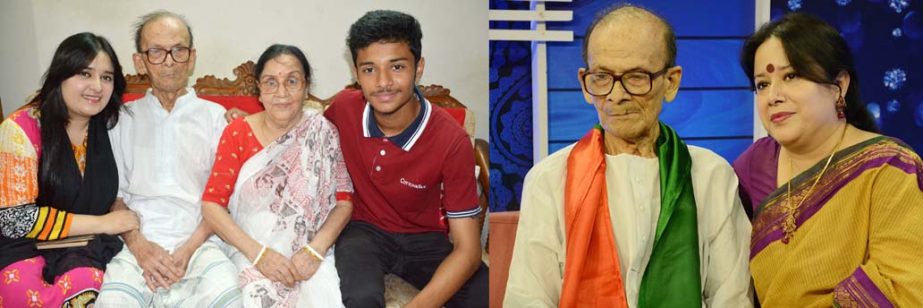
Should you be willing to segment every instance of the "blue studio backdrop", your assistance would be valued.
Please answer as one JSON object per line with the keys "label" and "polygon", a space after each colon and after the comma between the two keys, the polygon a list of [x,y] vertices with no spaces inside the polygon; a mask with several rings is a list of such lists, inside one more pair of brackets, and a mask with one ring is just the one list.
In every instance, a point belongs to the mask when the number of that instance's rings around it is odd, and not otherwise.
{"label": "blue studio backdrop", "polygon": [[797,11],[809,13],[822,18],[839,30],[846,40],[853,54],[860,81],[860,92],[867,108],[875,118],[883,134],[898,138],[912,146],[917,153],[923,153],[923,77],[923,12],[923,0],[831,0],[827,1],[773,0],[771,4],[771,15],[774,20],[788,12]]}
{"label": "blue studio backdrop", "polygon": [[[696,1],[642,0],[633,3],[655,11],[673,25],[678,41],[677,64],[684,68],[679,95],[672,103],[665,103],[661,119],[676,129],[687,143],[707,148],[732,161],[753,142],[753,96],[746,77],[739,66],[739,52],[745,38],[754,31],[755,5],[753,1],[725,0]],[[922,0],[826,0],[822,1],[774,0],[770,2],[772,19],[794,10],[815,14],[837,27],[852,47],[858,66],[862,96],[885,134],[900,138],[920,152],[923,148],[923,94],[920,76],[923,72],[919,59],[923,56],[923,24],[920,7]],[[490,149],[491,211],[518,210],[524,177],[533,164],[532,147],[531,46],[529,42],[491,41],[490,46]],[[575,0],[570,3],[546,3],[546,10],[566,9],[574,12],[573,22],[547,22],[548,29],[574,31],[574,42],[548,42],[548,145],[550,154],[576,141],[598,121],[595,111],[582,97],[576,71],[582,66],[581,49],[586,28],[597,13],[618,2]],[[528,2],[491,0],[490,9],[529,9]],[[492,22],[490,29],[529,29],[528,22]]]}

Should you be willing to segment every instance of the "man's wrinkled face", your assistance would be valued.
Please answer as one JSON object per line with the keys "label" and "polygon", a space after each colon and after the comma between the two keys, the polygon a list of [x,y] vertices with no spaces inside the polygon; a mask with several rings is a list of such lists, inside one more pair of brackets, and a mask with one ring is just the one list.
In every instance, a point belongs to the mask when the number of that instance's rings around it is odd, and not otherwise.
{"label": "man's wrinkled face", "polygon": [[[191,41],[187,27],[182,21],[174,18],[164,17],[152,21],[143,27],[141,34],[141,52],[133,54],[133,60],[136,70],[141,74],[147,74],[151,80],[152,88],[166,92],[175,92],[187,87],[189,78],[195,65],[196,55],[195,49],[191,49]],[[148,56],[157,53],[164,54],[158,59]],[[190,48],[186,53],[185,58],[182,53],[184,48]],[[167,55],[159,51],[168,51]]]}
{"label": "man's wrinkled face", "polygon": [[[666,68],[666,49],[664,45],[662,27],[655,23],[642,21],[637,23],[603,21],[591,34],[587,47],[587,68],[581,68],[578,74],[586,101],[594,106],[598,114],[599,122],[608,136],[628,140],[636,140],[651,131],[658,123],[664,99],[673,100],[677,91],[682,72],[679,66]],[[587,91],[587,80],[593,81],[593,76],[585,76],[596,73],[606,73],[617,76],[630,76],[632,72],[648,76],[665,69],[665,72],[641,81],[650,83],[649,91],[638,96],[627,92],[623,82],[636,82],[622,79],[614,82],[611,91],[606,95],[593,95]]]}

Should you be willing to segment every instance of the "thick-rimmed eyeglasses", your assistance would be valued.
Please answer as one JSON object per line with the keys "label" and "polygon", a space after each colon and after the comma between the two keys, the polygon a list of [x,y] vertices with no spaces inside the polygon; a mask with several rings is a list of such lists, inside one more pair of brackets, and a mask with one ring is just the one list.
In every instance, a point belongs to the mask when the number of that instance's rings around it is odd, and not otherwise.
{"label": "thick-rimmed eyeglasses", "polygon": [[270,77],[265,78],[259,82],[260,94],[274,94],[284,87],[289,93],[295,93],[301,90],[305,87],[306,82],[305,78],[298,75],[293,75],[285,79],[280,83],[277,79]]}
{"label": "thick-rimmed eyeglasses", "polygon": [[638,96],[647,94],[653,89],[653,80],[666,72],[671,67],[666,67],[663,69],[653,73],[641,70],[630,71],[620,75],[616,75],[608,72],[586,72],[583,77],[584,90],[588,93],[595,96],[606,96],[610,94],[613,89],[616,82],[619,82],[625,91],[630,94]]}
{"label": "thick-rimmed eyeglasses", "polygon": [[184,63],[189,61],[191,53],[191,49],[187,47],[174,47],[168,50],[160,48],[151,48],[145,51],[141,52],[146,55],[147,61],[152,64],[161,64],[165,62],[167,55],[170,55],[175,63]]}

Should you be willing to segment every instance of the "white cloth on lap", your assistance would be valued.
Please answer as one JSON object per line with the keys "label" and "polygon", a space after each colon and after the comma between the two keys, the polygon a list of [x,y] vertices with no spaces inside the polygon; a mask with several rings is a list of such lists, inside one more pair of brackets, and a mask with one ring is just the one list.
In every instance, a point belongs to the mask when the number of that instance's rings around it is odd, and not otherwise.
{"label": "white cloth on lap", "polygon": [[126,247],[108,264],[99,296],[95,304],[97,308],[160,307],[241,307],[241,294],[238,284],[238,270],[215,244],[206,242],[193,254],[187,267],[186,275],[169,289],[161,289],[156,292],[150,290],[146,284],[136,258]]}

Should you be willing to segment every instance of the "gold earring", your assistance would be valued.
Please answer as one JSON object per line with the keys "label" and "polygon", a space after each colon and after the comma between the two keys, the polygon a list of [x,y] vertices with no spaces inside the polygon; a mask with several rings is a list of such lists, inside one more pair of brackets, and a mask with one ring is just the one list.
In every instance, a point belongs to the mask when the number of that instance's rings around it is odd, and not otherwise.
{"label": "gold earring", "polygon": [[845,114],[846,104],[845,100],[843,96],[839,96],[839,97],[835,105],[836,110],[838,119],[843,119],[846,117]]}

